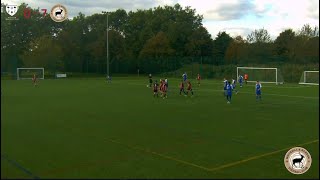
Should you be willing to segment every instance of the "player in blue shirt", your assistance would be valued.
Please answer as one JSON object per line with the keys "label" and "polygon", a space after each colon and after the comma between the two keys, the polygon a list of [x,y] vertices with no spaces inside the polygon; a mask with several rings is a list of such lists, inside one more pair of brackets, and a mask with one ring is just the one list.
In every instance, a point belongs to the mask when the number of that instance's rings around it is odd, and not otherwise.
{"label": "player in blue shirt", "polygon": [[226,90],[227,90],[228,81],[227,81],[225,77],[223,83],[224,86],[223,91],[223,95],[226,96],[227,94]]}
{"label": "player in blue shirt", "polygon": [[235,89],[236,87],[236,80],[232,79],[232,84],[231,84],[233,89],[237,95],[238,91],[239,90]]}
{"label": "player in blue shirt", "polygon": [[181,76],[183,77],[183,81],[186,82],[187,80],[187,76],[186,72]]}
{"label": "player in blue shirt", "polygon": [[257,81],[255,86],[256,92],[256,101],[259,101],[257,100],[261,101],[261,90],[262,86],[260,82],[258,81]]}
{"label": "player in blue shirt", "polygon": [[233,88],[230,82],[228,82],[226,88],[227,98],[227,102],[228,104],[231,103],[231,100]]}
{"label": "player in blue shirt", "polygon": [[243,76],[241,75],[239,75],[238,80],[238,81],[240,85],[241,88],[242,86],[243,80]]}

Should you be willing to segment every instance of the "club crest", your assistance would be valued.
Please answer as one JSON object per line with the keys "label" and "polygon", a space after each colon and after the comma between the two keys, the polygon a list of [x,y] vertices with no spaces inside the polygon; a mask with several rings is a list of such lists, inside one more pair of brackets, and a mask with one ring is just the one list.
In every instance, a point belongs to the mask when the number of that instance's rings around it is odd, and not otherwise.
{"label": "club crest", "polygon": [[56,22],[62,22],[67,19],[68,13],[66,8],[65,7],[65,6],[58,4],[54,6],[51,10],[51,11],[50,15],[52,20]]}
{"label": "club crest", "polygon": [[17,12],[18,10],[18,6],[16,5],[7,5],[6,7],[6,11],[10,16],[14,16]]}
{"label": "club crest", "polygon": [[297,147],[290,149],[286,154],[284,159],[284,163],[289,172],[293,173],[294,174],[302,174],[306,172],[310,168],[312,161],[310,153],[305,149],[301,147]]}

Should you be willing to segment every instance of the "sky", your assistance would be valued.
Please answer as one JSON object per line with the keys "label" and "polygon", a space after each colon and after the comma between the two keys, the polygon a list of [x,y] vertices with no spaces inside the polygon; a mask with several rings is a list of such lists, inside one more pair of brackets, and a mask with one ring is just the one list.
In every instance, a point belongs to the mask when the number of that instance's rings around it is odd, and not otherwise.
{"label": "sky", "polygon": [[147,9],[159,6],[179,4],[183,7],[190,6],[195,9],[197,14],[204,15],[203,24],[214,39],[219,32],[226,31],[230,36],[234,37],[238,35],[245,37],[256,29],[264,28],[268,31],[272,39],[274,39],[284,30],[290,28],[297,32],[305,24],[310,24],[312,27],[317,26],[319,27],[319,0],[93,0],[9,0],[1,0],[1,2],[10,5],[18,5],[24,2],[33,8],[47,8],[48,12],[54,5],[59,3],[65,5],[71,18],[75,16],[80,12],[84,13],[87,16],[104,11],[114,11],[117,9],[122,9],[135,11],[138,9]]}

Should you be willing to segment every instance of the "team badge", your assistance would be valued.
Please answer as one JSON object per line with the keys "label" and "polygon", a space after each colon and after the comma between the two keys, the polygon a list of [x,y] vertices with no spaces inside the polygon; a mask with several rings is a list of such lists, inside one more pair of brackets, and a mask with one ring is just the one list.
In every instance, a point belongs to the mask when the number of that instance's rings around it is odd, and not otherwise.
{"label": "team badge", "polygon": [[67,19],[68,14],[67,10],[63,5],[59,4],[56,5],[51,9],[50,16],[53,21],[58,22],[62,22]]}
{"label": "team badge", "polygon": [[7,5],[6,7],[6,11],[10,16],[14,16],[17,12],[18,10],[18,6],[16,5]]}
{"label": "team badge", "polygon": [[306,172],[310,168],[312,161],[310,153],[305,149],[301,147],[297,147],[290,149],[286,154],[284,160],[285,167],[286,167],[288,171],[294,174],[302,174]]}

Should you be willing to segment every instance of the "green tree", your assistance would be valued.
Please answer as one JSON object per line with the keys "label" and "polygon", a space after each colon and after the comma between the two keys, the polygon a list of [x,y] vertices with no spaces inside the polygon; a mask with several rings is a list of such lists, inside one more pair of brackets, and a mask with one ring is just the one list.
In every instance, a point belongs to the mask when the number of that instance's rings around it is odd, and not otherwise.
{"label": "green tree", "polygon": [[185,50],[186,48],[186,53],[187,55],[196,56],[212,56],[213,41],[210,34],[208,33],[207,29],[202,26],[198,28],[188,37],[188,41],[189,41],[186,45]]}
{"label": "green tree", "polygon": [[247,41],[250,43],[271,43],[272,41],[270,36],[267,30],[263,28],[261,29],[255,30],[248,35],[247,37]]}
{"label": "green tree", "polygon": [[125,27],[125,32],[124,34],[126,38],[126,44],[130,45],[130,47],[129,51],[136,57],[138,57],[140,52],[144,45],[147,39],[143,39],[140,37],[147,37],[145,36],[140,36],[141,32],[144,32],[144,28],[146,27],[147,19],[152,17],[150,17],[150,14],[148,18],[147,12],[142,10],[138,10],[137,12],[130,11],[128,14],[128,22]]}
{"label": "green tree", "polygon": [[64,71],[64,65],[62,61],[62,52],[63,52],[57,40],[55,40],[52,36],[48,35],[43,35],[42,37],[38,38],[32,42],[31,42],[30,46],[34,48],[29,49],[24,51],[24,52],[21,56],[21,58],[23,62],[23,67],[43,67],[48,70],[51,71]]}
{"label": "green tree", "polygon": [[259,64],[263,64],[270,63],[275,60],[272,58],[273,52],[273,46],[271,38],[267,30],[263,28],[261,29],[255,30],[248,35],[247,38],[248,45],[248,49],[250,52],[250,54],[248,54],[249,62]]}
{"label": "green tree", "polygon": [[[18,20],[12,21],[5,19],[9,16],[6,12],[1,12],[1,65],[3,65],[3,70],[10,69],[8,65],[12,64],[12,56],[19,56],[30,49],[31,42],[45,35],[51,35],[57,37],[59,31],[63,30],[64,23],[53,23],[53,22],[47,12],[46,14],[38,8],[34,10],[26,4],[23,3],[19,5],[18,11],[15,16],[18,17]],[[15,66],[18,67],[23,65],[23,61],[18,61]],[[5,4],[2,3],[1,5],[5,10]]]}
{"label": "green tree", "polygon": [[312,25],[306,24],[298,31],[298,36],[301,36],[307,39],[319,36],[319,28],[320,27],[316,26],[313,28],[310,26]]}
{"label": "green tree", "polygon": [[224,31],[223,32],[219,32],[213,43],[213,55],[215,59],[215,64],[219,65],[224,63],[224,59],[225,57],[226,51],[232,41],[232,37]]}
{"label": "green tree", "polygon": [[[59,31],[61,32],[57,32],[57,38],[61,47],[63,51],[63,60],[66,65],[66,71],[80,72],[84,72],[86,68],[85,66],[86,66],[87,57],[89,53],[88,49],[86,47],[88,43],[87,39],[89,31],[89,27],[87,23],[86,18],[83,13],[79,13],[78,16],[74,17],[72,21],[65,21],[63,22],[65,26],[64,28]],[[57,23],[55,24],[59,24],[61,23]]]}
{"label": "green tree", "polygon": [[281,33],[275,42],[275,47],[277,54],[282,56],[287,62],[302,64],[314,62],[317,62],[319,57],[318,53],[319,49],[319,44],[318,46],[319,38],[319,31],[317,26],[316,25],[313,29],[309,24],[305,24],[297,33],[295,33],[291,30],[287,30]]}
{"label": "green tree", "polygon": [[170,43],[165,33],[163,32],[159,32],[158,34],[147,41],[140,53],[140,57],[149,57],[158,58],[172,55],[174,52],[174,50],[170,47]]}
{"label": "green tree", "polygon": [[284,62],[288,62],[291,60],[295,53],[295,45],[297,41],[295,33],[292,29],[287,29],[282,32],[281,32],[274,42],[274,50],[277,56],[278,55]]}
{"label": "green tree", "polygon": [[240,64],[243,59],[247,59],[248,55],[247,46],[248,46],[245,39],[241,36],[236,36],[229,45],[226,51],[225,60],[227,64]]}

